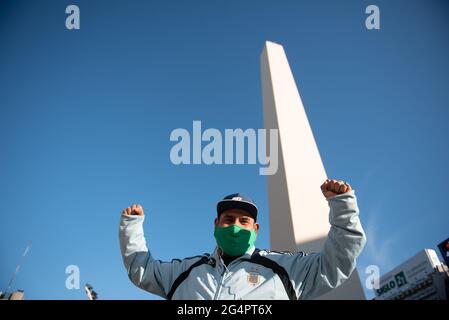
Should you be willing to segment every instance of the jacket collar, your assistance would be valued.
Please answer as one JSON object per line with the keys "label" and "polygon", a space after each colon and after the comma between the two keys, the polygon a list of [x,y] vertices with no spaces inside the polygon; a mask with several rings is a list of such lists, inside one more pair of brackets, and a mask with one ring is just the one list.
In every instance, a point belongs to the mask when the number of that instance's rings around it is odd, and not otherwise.
{"label": "jacket collar", "polygon": [[[223,251],[217,246],[216,246],[212,254],[212,257],[217,261],[222,261],[221,257],[223,253]],[[253,246],[249,248],[246,253],[241,256],[237,257],[234,261],[246,258],[250,258],[256,249],[255,246]]]}

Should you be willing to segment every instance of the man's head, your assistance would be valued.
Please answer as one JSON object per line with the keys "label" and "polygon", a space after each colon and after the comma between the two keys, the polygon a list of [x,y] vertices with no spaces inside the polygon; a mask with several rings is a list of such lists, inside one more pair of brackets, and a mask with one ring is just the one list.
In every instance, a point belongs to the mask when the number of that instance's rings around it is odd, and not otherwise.
{"label": "man's head", "polygon": [[258,232],[260,224],[256,223],[257,219],[258,208],[257,207],[253,200],[239,193],[235,193],[225,197],[217,203],[217,217],[215,220],[215,227],[226,227],[232,225],[237,225],[242,228],[250,230],[253,229]]}
{"label": "man's head", "polygon": [[249,230],[254,229],[257,233],[259,229],[259,225],[253,217],[253,216],[246,211],[241,209],[227,209],[220,214],[214,221],[216,227],[227,227],[232,225],[236,225],[242,228]]}
{"label": "man's head", "polygon": [[232,194],[217,203],[217,218],[215,218],[215,230],[214,235],[217,241],[218,246],[227,254],[233,256],[239,256],[243,254],[254,245],[260,225],[256,222],[258,209],[254,202],[250,199],[240,194]]}

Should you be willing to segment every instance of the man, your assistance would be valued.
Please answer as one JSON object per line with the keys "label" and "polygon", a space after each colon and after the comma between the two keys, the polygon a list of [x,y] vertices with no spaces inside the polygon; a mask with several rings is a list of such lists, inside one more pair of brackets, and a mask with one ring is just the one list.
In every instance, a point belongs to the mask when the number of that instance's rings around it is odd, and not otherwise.
{"label": "man", "polygon": [[179,260],[175,259],[170,262],[155,260],[147,249],[143,229],[144,211],[140,205],[134,205],[123,210],[119,230],[121,251],[126,269],[130,279],[136,286],[167,299],[310,299],[321,295],[338,286],[350,276],[355,267],[357,258],[364,246],[366,239],[358,215],[359,211],[357,206],[355,194],[350,185],[342,181],[326,180],[321,187],[322,192],[329,204],[331,229],[320,253],[305,254],[301,252],[278,252],[256,249],[254,245],[259,229],[257,221],[257,208],[253,201],[239,194],[234,194],[226,197],[217,204],[217,215],[214,234],[217,246],[213,253]]}

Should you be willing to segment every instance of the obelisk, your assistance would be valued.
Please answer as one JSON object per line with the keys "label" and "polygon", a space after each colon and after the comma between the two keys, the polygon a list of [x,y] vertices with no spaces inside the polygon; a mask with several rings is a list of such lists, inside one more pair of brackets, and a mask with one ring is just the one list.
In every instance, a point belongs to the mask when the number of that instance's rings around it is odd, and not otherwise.
{"label": "obelisk", "polygon": [[[278,170],[276,174],[268,176],[268,191],[270,226],[270,235],[271,249],[281,251],[294,251],[317,252],[321,249],[330,227],[328,220],[329,210],[328,204],[320,190],[320,186],[327,178],[326,172],[298,90],[285,53],[281,45],[267,41],[261,56],[261,75],[262,81],[264,121],[266,129],[278,129],[279,135],[279,141]],[[366,299],[356,269],[349,279],[339,287],[318,298],[320,299]]]}

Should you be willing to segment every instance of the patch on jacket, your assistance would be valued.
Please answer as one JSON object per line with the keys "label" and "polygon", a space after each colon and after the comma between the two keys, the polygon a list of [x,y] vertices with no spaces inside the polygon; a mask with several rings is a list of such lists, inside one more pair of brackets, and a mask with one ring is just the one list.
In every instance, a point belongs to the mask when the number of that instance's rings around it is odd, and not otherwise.
{"label": "patch on jacket", "polygon": [[248,272],[247,279],[248,284],[255,286],[259,284],[260,282],[260,274],[256,272]]}

